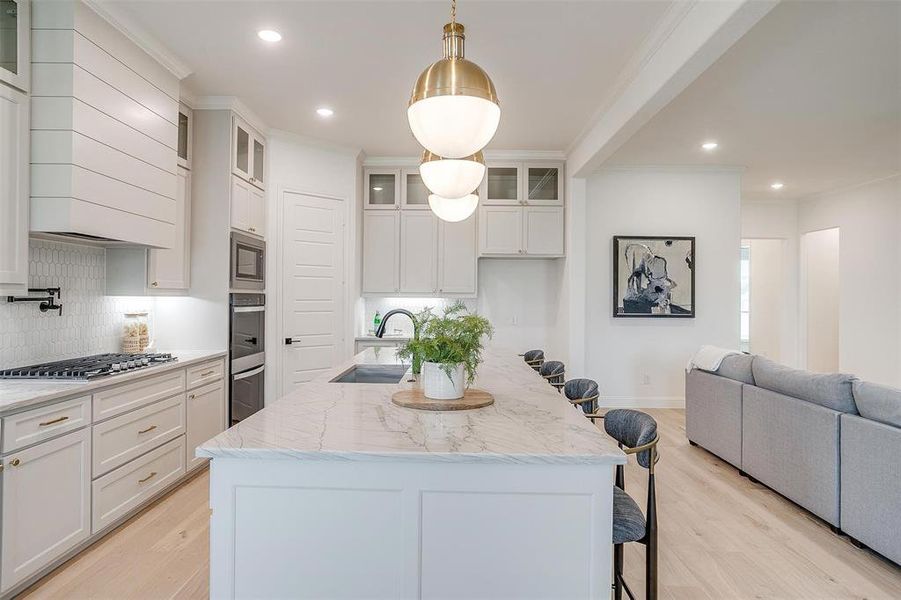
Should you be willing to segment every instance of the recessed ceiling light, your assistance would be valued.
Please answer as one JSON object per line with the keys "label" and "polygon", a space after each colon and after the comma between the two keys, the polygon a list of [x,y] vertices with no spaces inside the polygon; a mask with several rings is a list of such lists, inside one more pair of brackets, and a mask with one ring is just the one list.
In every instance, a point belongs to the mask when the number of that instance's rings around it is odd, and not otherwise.
{"label": "recessed ceiling light", "polygon": [[265,41],[270,42],[277,42],[281,40],[282,36],[279,32],[272,30],[260,30],[258,33],[259,38]]}
{"label": "recessed ceiling light", "polygon": [[770,187],[774,190],[779,190],[783,188],[784,184],[781,182],[775,182],[770,185]]}
{"label": "recessed ceiling light", "polygon": [[706,151],[712,151],[718,148],[718,143],[714,141],[710,141],[703,143],[701,147]]}
{"label": "recessed ceiling light", "polygon": [[316,111],[319,116],[324,117],[331,117],[334,113],[335,112],[331,109],[326,107],[321,107],[316,110]]}
{"label": "recessed ceiling light", "polygon": [[383,187],[382,187],[377,186],[372,188],[373,191],[382,191],[383,189]]}

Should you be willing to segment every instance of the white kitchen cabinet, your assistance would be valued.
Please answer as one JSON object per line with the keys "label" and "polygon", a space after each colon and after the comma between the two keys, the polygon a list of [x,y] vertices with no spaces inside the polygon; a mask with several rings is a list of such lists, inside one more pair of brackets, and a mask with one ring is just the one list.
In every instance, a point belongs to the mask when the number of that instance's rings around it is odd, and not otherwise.
{"label": "white kitchen cabinet", "polygon": [[425,185],[419,173],[418,168],[402,169],[401,176],[402,187],[401,194],[401,206],[404,209],[419,210],[431,210],[427,199],[431,193]]}
{"label": "white kitchen cabinet", "polygon": [[254,130],[242,119],[236,115],[233,118],[232,151],[232,172],[241,179],[261,189],[265,189],[264,179],[265,153],[265,138]]}
{"label": "white kitchen cabinet", "polygon": [[170,249],[149,249],[148,254],[148,269],[147,286],[152,289],[186,290],[190,288],[190,263],[191,227],[191,172],[182,167],[178,167],[178,184],[176,196],[176,205],[177,213],[175,246]]}
{"label": "white kitchen cabinet", "polygon": [[517,255],[522,253],[523,209],[518,206],[482,206],[480,210],[479,225],[480,255]]}
{"label": "white kitchen cabinet", "polygon": [[240,177],[232,175],[231,204],[231,227],[243,231],[260,236],[264,236],[265,224],[265,197],[262,191]]}
{"label": "white kitchen cabinet", "polygon": [[29,91],[30,77],[30,59],[31,11],[30,0],[7,0],[3,3],[3,9],[0,15],[0,81],[27,92]]}
{"label": "white kitchen cabinet", "polygon": [[508,206],[516,205],[529,206],[563,206],[563,163],[558,161],[514,161],[512,162],[491,162],[487,163],[486,176],[480,188],[480,192],[483,205]]}
{"label": "white kitchen cabinet", "polygon": [[363,263],[362,292],[373,294],[393,294],[399,291],[400,284],[399,277],[400,227],[400,214],[395,212],[364,211],[363,220]]}
{"label": "white kitchen cabinet", "polygon": [[2,573],[0,577],[0,591],[5,592],[90,536],[91,530],[91,429],[85,428],[11,454],[3,458],[2,539]]}
{"label": "white kitchen cabinet", "polygon": [[364,209],[381,210],[398,210],[401,205],[401,169],[384,169],[366,168],[364,172]]}
{"label": "white kitchen cabinet", "polygon": [[559,257],[564,255],[564,207],[544,206],[504,207],[500,206],[484,206],[480,208],[479,237],[479,256]]}
{"label": "white kitchen cabinet", "polygon": [[486,165],[486,174],[480,187],[480,197],[482,205],[521,205],[523,200],[523,189],[522,178],[523,166],[521,162],[492,162]]}
{"label": "white kitchen cabinet", "polygon": [[562,256],[564,252],[564,216],[562,207],[529,206],[524,208],[523,219],[523,250],[526,255]]}
{"label": "white kitchen cabinet", "polygon": [[186,405],[186,464],[188,471],[207,462],[205,458],[199,458],[195,456],[195,451],[198,446],[226,429],[226,414],[225,385],[222,379],[218,381],[191,391],[187,394]]}
{"label": "white kitchen cabinet", "polygon": [[477,249],[478,245],[477,234],[477,216],[475,213],[468,218],[459,222],[450,222],[440,221],[439,226],[438,261],[438,294],[447,294],[475,296],[477,292],[478,277],[477,272]]}
{"label": "white kitchen cabinet", "polygon": [[177,154],[179,166],[189,170],[192,164],[193,118],[193,110],[181,102],[178,111],[178,125]]}
{"label": "white kitchen cabinet", "polygon": [[402,211],[400,219],[400,293],[421,294],[438,292],[437,272],[438,228],[438,218],[430,211]]}
{"label": "white kitchen cabinet", "polygon": [[28,265],[29,202],[30,166],[29,146],[30,140],[29,97],[25,94],[0,83],[0,212],[3,216],[0,220],[0,292],[11,294],[24,293],[27,287]]}
{"label": "white kitchen cabinet", "polygon": [[522,196],[525,204],[532,206],[563,206],[563,163],[551,161],[531,161],[523,163],[523,185]]}

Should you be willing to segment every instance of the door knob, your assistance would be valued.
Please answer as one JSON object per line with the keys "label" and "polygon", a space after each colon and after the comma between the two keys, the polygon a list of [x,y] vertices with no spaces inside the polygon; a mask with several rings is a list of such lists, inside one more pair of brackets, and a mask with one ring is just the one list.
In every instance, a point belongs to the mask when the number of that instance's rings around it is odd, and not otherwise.
{"label": "door knob", "polygon": [[252,337],[248,338],[244,338],[244,342],[245,342],[252,345],[256,345],[258,340],[257,337]]}

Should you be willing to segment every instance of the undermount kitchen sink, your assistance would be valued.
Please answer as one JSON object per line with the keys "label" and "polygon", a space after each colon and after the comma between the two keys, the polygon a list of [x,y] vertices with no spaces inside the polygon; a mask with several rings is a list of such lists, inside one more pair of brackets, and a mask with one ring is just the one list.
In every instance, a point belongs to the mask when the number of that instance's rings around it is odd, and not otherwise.
{"label": "undermount kitchen sink", "polygon": [[397,383],[401,381],[409,369],[409,365],[354,365],[353,367],[331,380],[330,383],[369,383],[386,384]]}

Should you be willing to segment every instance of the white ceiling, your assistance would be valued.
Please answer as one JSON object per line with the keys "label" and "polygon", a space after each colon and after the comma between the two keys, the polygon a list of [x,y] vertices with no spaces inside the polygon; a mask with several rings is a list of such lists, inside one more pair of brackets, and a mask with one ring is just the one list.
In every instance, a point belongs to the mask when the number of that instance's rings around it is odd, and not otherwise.
{"label": "white ceiling", "polygon": [[[269,126],[363,150],[370,155],[415,155],[420,151],[406,123],[406,107],[411,88],[418,74],[441,55],[441,29],[449,14],[450,1],[382,2],[319,1],[311,2],[160,0],[102,0],[111,12],[137,24],[194,71],[184,82],[197,95],[238,96]],[[458,3],[458,20],[467,27],[467,57],[486,69],[495,82],[502,107],[501,124],[489,150],[567,150],[612,91],[615,80],[673,2],[668,1],[520,2],[473,0]],[[256,31],[267,27],[282,32],[284,41],[270,46],[257,38]],[[314,114],[318,106],[332,107],[336,115],[327,121]]]}
{"label": "white ceiling", "polygon": [[[901,172],[901,2],[809,2],[785,1],[778,6],[613,155],[608,164],[633,165],[731,165],[747,167],[743,179],[743,197],[747,200],[796,198],[866,182]],[[720,144],[718,151],[708,154],[699,149],[702,141],[713,139]],[[769,184],[778,180],[786,185],[779,193],[772,190]]]}

